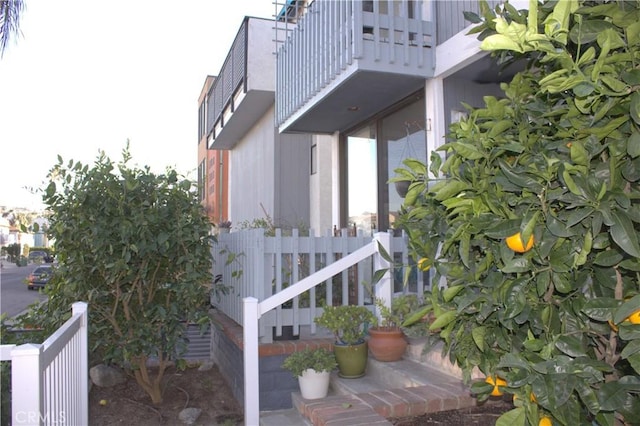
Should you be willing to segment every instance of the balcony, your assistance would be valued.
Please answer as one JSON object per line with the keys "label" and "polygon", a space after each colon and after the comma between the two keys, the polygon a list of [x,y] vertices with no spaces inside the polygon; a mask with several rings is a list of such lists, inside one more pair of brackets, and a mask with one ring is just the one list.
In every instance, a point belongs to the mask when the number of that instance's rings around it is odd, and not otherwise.
{"label": "balcony", "polygon": [[282,132],[329,133],[346,129],[362,121],[424,86],[425,79],[433,76],[435,39],[431,22],[423,20],[423,16],[431,14],[430,2],[402,0],[383,0],[375,1],[347,0],[341,1],[315,0],[278,50],[276,69],[276,124]]}
{"label": "balcony", "polygon": [[245,132],[274,104],[275,76],[273,53],[275,49],[273,38],[273,20],[246,17],[243,21],[220,72],[206,96],[206,123],[207,145],[208,149],[232,149]]}

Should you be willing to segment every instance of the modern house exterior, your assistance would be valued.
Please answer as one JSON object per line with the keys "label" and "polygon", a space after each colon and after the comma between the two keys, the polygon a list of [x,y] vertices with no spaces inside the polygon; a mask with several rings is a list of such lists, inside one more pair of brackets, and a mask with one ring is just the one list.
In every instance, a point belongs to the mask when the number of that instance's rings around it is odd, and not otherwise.
{"label": "modern house exterior", "polygon": [[290,227],[308,224],[310,204],[309,199],[309,179],[310,167],[309,156],[311,136],[307,134],[280,134],[274,124],[275,60],[274,21],[265,19],[246,17],[243,21],[218,77],[207,77],[200,99],[199,117],[200,131],[199,159],[200,165],[210,151],[218,152],[213,168],[205,168],[202,174],[202,181],[216,181],[213,197],[204,205],[212,205],[212,210],[235,225],[268,217],[277,226]]}
{"label": "modern house exterior", "polygon": [[[219,186],[228,192],[228,218],[236,224],[269,216],[277,227],[307,227],[319,235],[338,228],[350,234],[364,236],[391,229],[402,202],[402,191],[388,182],[404,159],[412,157],[428,162],[432,151],[445,142],[448,126],[466,114],[463,103],[480,108],[485,96],[502,96],[499,85],[511,76],[499,70],[488,55],[480,50],[476,35],[469,35],[463,11],[478,12],[478,1],[396,0],[365,1],[361,0],[288,0],[278,6],[274,21],[245,17],[218,77],[206,80],[200,102],[206,148],[227,151],[226,170],[229,178]],[[284,356],[281,352],[260,351],[260,410],[281,409],[282,398],[268,384],[278,383],[278,392],[288,393],[295,383],[286,383],[278,370]],[[213,356],[225,363],[221,371],[230,372],[229,382],[241,392],[241,343],[214,330],[214,350],[223,351]],[[526,7],[526,1],[517,1],[516,8]],[[488,1],[493,8],[498,1]]]}

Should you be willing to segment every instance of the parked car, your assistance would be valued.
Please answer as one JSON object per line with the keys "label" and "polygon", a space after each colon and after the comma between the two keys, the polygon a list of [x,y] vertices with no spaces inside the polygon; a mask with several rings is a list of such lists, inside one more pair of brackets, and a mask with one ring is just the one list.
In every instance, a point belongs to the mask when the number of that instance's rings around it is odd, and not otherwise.
{"label": "parked car", "polygon": [[39,259],[47,263],[52,263],[53,261],[53,256],[51,256],[48,252],[44,251],[34,250],[36,251],[30,251],[28,257],[30,262],[31,261],[35,261]]}
{"label": "parked car", "polygon": [[27,284],[29,290],[45,286],[51,277],[53,270],[52,266],[48,265],[43,265],[37,267],[27,278],[28,282]]}

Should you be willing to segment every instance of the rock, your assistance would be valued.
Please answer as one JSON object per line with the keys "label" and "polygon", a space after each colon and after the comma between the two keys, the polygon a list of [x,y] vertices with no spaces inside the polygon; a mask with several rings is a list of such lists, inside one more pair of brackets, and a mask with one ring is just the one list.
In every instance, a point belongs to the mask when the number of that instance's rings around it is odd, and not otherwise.
{"label": "rock", "polygon": [[201,409],[197,408],[189,407],[191,408],[186,408],[182,410],[179,414],[179,418],[184,424],[188,425],[192,425],[196,422],[202,411]]}
{"label": "rock", "polygon": [[90,369],[89,373],[91,380],[96,386],[103,387],[110,387],[126,382],[126,377],[121,370],[102,364],[100,364],[95,366]]}
{"label": "rock", "polygon": [[204,362],[198,367],[198,371],[208,371],[212,369],[214,365],[214,364],[212,360],[209,360]]}

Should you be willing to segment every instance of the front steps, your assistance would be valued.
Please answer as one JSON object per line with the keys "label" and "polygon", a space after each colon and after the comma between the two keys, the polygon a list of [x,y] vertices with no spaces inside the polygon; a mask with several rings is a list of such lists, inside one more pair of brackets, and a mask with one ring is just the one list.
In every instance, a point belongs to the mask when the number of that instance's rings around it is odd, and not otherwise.
{"label": "front steps", "polygon": [[266,412],[261,414],[261,426],[309,425],[323,426],[336,425],[391,425],[387,418],[419,415],[427,413],[471,407],[476,404],[476,400],[471,394],[458,375],[450,374],[456,372],[447,360],[442,358],[437,348],[422,356],[422,346],[410,345],[403,360],[396,362],[379,362],[370,357],[366,375],[359,379],[342,379],[334,372],[332,376],[330,393],[328,397],[320,400],[304,400],[297,391],[292,394],[294,409],[275,412]]}

